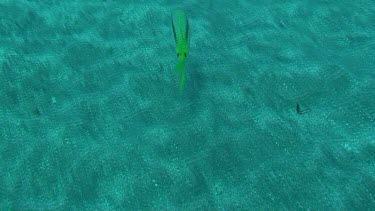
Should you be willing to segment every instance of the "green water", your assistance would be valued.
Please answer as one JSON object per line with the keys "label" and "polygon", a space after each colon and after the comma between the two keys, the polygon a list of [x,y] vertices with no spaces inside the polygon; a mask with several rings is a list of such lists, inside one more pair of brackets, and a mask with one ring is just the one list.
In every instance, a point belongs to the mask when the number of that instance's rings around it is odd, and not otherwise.
{"label": "green water", "polygon": [[[265,210],[375,210],[375,3],[369,0],[357,1],[266,1],[211,1],[142,1],[2,0],[0,7],[0,210]],[[177,62],[172,31],[171,14],[178,9],[184,9],[189,19],[190,48],[186,63],[186,82],[184,91],[179,90],[179,76],[174,69]],[[299,115],[296,110],[297,102],[301,110]]]}

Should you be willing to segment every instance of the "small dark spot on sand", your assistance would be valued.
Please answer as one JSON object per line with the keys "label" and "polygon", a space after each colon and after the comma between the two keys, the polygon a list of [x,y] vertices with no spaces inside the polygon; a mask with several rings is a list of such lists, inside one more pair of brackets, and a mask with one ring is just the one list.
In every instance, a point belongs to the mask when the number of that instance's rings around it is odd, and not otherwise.
{"label": "small dark spot on sand", "polygon": [[36,116],[41,116],[41,112],[39,108],[37,108],[39,107],[35,108],[34,113]]}
{"label": "small dark spot on sand", "polygon": [[301,114],[299,115],[307,113],[309,110],[307,109],[302,109],[299,103],[297,103],[296,106],[296,110],[297,114]]}

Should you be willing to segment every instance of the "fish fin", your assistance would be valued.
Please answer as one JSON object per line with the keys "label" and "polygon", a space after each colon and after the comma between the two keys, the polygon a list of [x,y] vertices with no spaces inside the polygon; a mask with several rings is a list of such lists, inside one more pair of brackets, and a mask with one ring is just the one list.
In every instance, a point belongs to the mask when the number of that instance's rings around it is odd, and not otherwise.
{"label": "fish fin", "polygon": [[174,23],[172,18],[172,24],[173,34],[175,42],[176,42],[176,33]]}

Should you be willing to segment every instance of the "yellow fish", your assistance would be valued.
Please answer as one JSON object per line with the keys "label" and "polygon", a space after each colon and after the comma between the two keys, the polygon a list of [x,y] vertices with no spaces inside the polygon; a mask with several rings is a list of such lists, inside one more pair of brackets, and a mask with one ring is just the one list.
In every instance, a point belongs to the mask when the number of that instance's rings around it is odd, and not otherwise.
{"label": "yellow fish", "polygon": [[187,55],[188,50],[189,26],[187,17],[184,11],[180,10],[178,10],[173,13],[172,20],[173,35],[174,35],[176,50],[178,61],[177,66],[176,64],[176,69],[180,76],[180,87],[181,91],[184,87],[185,83],[185,63]]}

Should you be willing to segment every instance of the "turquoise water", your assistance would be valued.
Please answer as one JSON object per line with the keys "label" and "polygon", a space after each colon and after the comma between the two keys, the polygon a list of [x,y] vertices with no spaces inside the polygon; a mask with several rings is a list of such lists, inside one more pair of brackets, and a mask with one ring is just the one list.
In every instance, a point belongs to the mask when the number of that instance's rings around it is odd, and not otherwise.
{"label": "turquoise water", "polygon": [[[0,210],[245,210],[260,209],[283,210],[375,210],[375,39],[375,1],[369,1],[278,1],[185,1],[179,4],[174,1],[104,1],[2,0],[0,7]],[[186,86],[183,92],[179,90],[179,77],[174,69],[177,61],[171,25],[171,13],[177,9],[184,9],[189,19],[190,47],[186,65]],[[295,111],[298,103],[300,112]]]}

